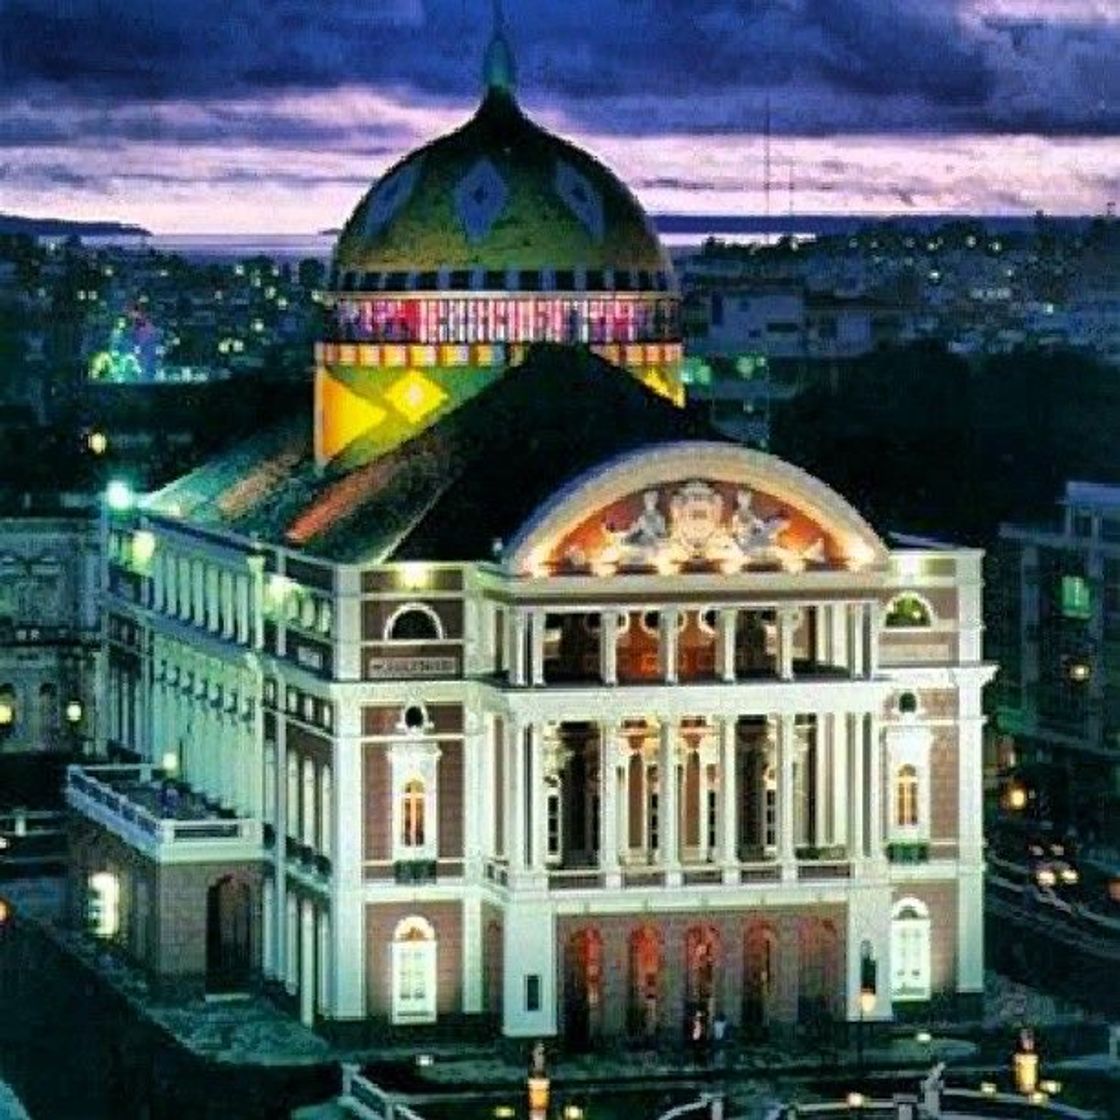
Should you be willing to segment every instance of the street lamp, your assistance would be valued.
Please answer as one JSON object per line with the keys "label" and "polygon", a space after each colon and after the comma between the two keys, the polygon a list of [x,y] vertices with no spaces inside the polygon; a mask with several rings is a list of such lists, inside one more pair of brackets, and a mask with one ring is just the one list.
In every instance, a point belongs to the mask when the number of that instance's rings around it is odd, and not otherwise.
{"label": "street lamp", "polygon": [[129,484],[121,479],[111,480],[105,491],[105,499],[110,509],[115,512],[125,512],[131,509],[135,504],[136,496]]}
{"label": "street lamp", "polygon": [[83,708],[81,702],[77,700],[72,700],[67,703],[65,710],[65,717],[68,723],[75,725],[81,721],[83,714]]}
{"label": "street lamp", "polygon": [[1035,1040],[1033,1030],[1026,1028],[1020,1032],[1019,1047],[1014,1055],[1013,1064],[1015,1087],[1019,1093],[1029,1096],[1038,1089],[1039,1056],[1035,1048]]}
{"label": "street lamp", "polygon": [[859,1026],[857,1038],[857,1064],[861,1071],[864,1067],[865,1025],[866,1018],[872,1014],[876,1006],[877,992],[877,963],[873,955],[872,947],[870,941],[864,941],[861,947],[859,1004]]}
{"label": "street lamp", "polygon": [[862,987],[859,995],[860,1027],[858,1037],[858,1049],[857,1060],[861,1071],[864,1065],[865,1028],[866,1018],[874,1011],[876,1003],[876,994],[873,988],[866,988]]}

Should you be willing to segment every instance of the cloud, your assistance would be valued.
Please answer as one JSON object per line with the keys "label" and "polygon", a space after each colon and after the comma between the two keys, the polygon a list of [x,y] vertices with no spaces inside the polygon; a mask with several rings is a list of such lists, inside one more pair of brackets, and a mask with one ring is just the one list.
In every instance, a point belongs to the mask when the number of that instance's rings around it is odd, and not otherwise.
{"label": "cloud", "polygon": [[[803,209],[1095,208],[1114,195],[1115,168],[1106,155],[1120,131],[1120,20],[1114,0],[650,0],[529,1],[508,6],[524,105],[546,125],[603,155],[655,210],[758,208],[766,107],[773,125],[776,178],[793,162]],[[0,149],[6,210],[42,195],[71,210],[106,197],[164,227],[212,228],[215,221],[279,222],[286,228],[313,228],[341,220],[368,183],[404,152],[458,125],[478,102],[480,60],[489,25],[490,0],[382,0],[358,5],[337,0],[6,0],[0,7]]]}

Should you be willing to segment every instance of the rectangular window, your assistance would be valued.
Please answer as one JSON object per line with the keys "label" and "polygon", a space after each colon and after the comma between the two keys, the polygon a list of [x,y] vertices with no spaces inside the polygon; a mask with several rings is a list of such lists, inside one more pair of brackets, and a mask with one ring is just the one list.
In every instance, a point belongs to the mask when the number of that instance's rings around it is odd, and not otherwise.
{"label": "rectangular window", "polygon": [[525,978],[525,1006],[527,1012],[539,1012],[541,1008],[541,979],[539,974],[528,974]]}

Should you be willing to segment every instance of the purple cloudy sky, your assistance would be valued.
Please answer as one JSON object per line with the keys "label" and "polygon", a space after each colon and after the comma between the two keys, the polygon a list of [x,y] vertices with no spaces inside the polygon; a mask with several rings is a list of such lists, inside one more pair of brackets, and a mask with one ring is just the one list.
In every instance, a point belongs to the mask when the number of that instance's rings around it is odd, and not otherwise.
{"label": "purple cloudy sky", "polygon": [[[1099,212],[1120,193],[1120,0],[507,0],[508,23],[519,61],[522,101],[541,121],[598,153],[658,213],[762,212],[762,125],[767,94],[772,103],[774,178],[784,186],[773,207],[784,212],[791,164],[801,212]],[[0,0],[0,211],[138,221],[160,232],[303,232],[341,223],[368,184],[402,153],[460,122],[478,100],[479,62],[490,23],[490,0]]]}

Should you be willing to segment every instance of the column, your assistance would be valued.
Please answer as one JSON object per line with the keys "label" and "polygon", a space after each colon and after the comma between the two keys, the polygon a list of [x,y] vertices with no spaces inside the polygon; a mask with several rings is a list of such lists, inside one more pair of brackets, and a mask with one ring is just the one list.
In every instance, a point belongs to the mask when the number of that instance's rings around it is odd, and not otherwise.
{"label": "column", "polygon": [[544,726],[537,722],[532,722],[528,729],[529,846],[530,850],[528,862],[534,872],[545,874],[547,867],[547,789],[545,781],[544,748]]}
{"label": "column", "polygon": [[236,638],[238,642],[247,643],[251,640],[250,627],[251,623],[250,614],[250,600],[251,594],[249,577],[239,574],[236,578],[235,592],[237,604]]}
{"label": "column", "polygon": [[723,881],[728,884],[739,883],[738,858],[738,845],[736,743],[737,730],[735,717],[726,717],[719,720],[720,754],[720,783],[721,805],[720,821],[721,831],[721,860],[723,868]]}
{"label": "column", "polygon": [[865,782],[863,761],[864,755],[859,723],[859,717],[851,713],[847,713],[844,718],[849,765],[849,846],[851,858],[856,861],[862,861],[865,855],[864,812]]}
{"label": "column", "polygon": [[732,683],[736,680],[735,663],[735,638],[738,611],[733,608],[720,609],[717,618],[716,653],[716,666],[719,679],[726,683]]}
{"label": "column", "polygon": [[261,934],[261,966],[265,978],[273,978],[276,973],[274,959],[274,920],[275,894],[272,878],[266,875],[262,881],[261,907],[262,911]]}
{"label": "column", "polygon": [[677,727],[674,719],[664,716],[660,720],[659,787],[659,853],[660,861],[666,872],[666,885],[679,885],[681,881],[679,839],[679,790],[677,756]]}
{"label": "column", "polygon": [[529,617],[530,651],[530,663],[529,668],[531,685],[538,686],[545,684],[544,668],[545,654],[546,615],[543,610],[534,610]]}
{"label": "column", "polygon": [[832,805],[831,816],[831,835],[833,844],[848,847],[848,779],[849,761],[846,736],[847,730],[844,715],[833,712],[828,714],[830,729],[830,764]]}
{"label": "column", "polygon": [[291,949],[287,940],[288,924],[285,918],[288,905],[294,901],[286,893],[286,837],[288,828],[286,787],[287,777],[286,719],[279,715],[275,722],[275,779],[273,792],[275,799],[272,809],[272,818],[275,823],[275,840],[272,853],[275,890],[275,914],[274,939],[277,977],[287,977],[284,964]]}
{"label": "column", "polygon": [[527,619],[526,612],[520,608],[513,608],[510,626],[509,677],[511,685],[520,686],[526,684],[526,675],[525,656]]}
{"label": "column", "polygon": [[[330,852],[332,864],[330,887],[330,964],[331,978],[328,988],[334,1018],[360,1019],[365,1016],[365,988],[367,915],[363,874],[364,853],[361,822],[368,791],[363,782],[363,743],[361,710],[358,704],[344,704],[339,706],[331,764]],[[285,834],[278,827],[277,834],[281,837]]]}
{"label": "column", "polygon": [[463,924],[462,970],[463,1010],[469,1014],[476,1014],[484,1011],[483,973],[482,963],[483,953],[483,928],[480,898],[476,890],[464,897],[462,906]]}
{"label": "column", "polygon": [[705,752],[702,741],[697,749],[697,860],[704,863],[708,856],[708,841],[709,831],[708,808],[708,793],[709,789],[708,768],[705,762]]}
{"label": "column", "polygon": [[676,683],[678,679],[678,611],[674,608],[664,608],[659,613],[659,654],[662,679],[667,683]]}
{"label": "column", "polygon": [[795,616],[793,610],[789,608],[778,608],[778,674],[781,680],[789,681],[793,679],[793,635]]}
{"label": "column", "polygon": [[816,716],[816,730],[814,746],[814,782],[813,791],[814,821],[812,839],[815,846],[819,847],[832,845],[830,780],[833,772],[829,762],[832,746],[833,721],[830,714],[819,712]]}
{"label": "column", "polygon": [[316,990],[316,1011],[323,1016],[328,1013],[332,1005],[330,988],[331,980],[330,952],[331,948],[330,912],[324,909],[319,912]]}
{"label": "column", "polygon": [[866,740],[868,745],[869,825],[869,833],[867,838],[868,854],[871,859],[878,860],[884,856],[883,837],[883,783],[882,738],[879,717],[873,713],[864,717],[864,725]]}
{"label": "column", "polygon": [[525,795],[525,770],[524,731],[522,726],[512,715],[507,722],[507,745],[506,793],[508,804],[506,837],[507,859],[511,871],[523,870],[527,865],[525,846],[525,824],[526,818]]}
{"label": "column", "polygon": [[778,855],[783,880],[794,880],[797,873],[794,828],[794,763],[796,744],[794,715],[788,714],[778,717]]}
{"label": "column", "polygon": [[617,668],[618,612],[612,609],[601,613],[600,620],[600,675],[604,684],[613,685],[618,683]]}
{"label": "column", "polygon": [[866,676],[873,677],[877,675],[879,663],[879,636],[881,612],[881,605],[876,601],[866,604],[864,612],[865,620],[864,632],[865,636],[865,651],[864,668]]}
{"label": "column", "polygon": [[300,913],[299,996],[300,1020],[306,1027],[314,1024],[315,974],[314,970],[315,956],[315,914],[313,904],[305,898],[301,904]]}
{"label": "column", "polygon": [[863,647],[862,623],[863,603],[848,603],[846,607],[846,637],[847,663],[850,677],[856,678],[862,675],[863,667],[862,659]]}
{"label": "column", "polygon": [[600,727],[600,777],[601,783],[599,820],[600,832],[599,838],[600,866],[606,877],[606,887],[616,887],[621,885],[619,853],[619,798],[618,763],[619,757],[615,729],[612,724],[602,723]]}
{"label": "column", "polygon": [[289,893],[286,902],[286,934],[282,951],[283,955],[285,988],[289,995],[295,995],[298,989],[299,976],[297,971],[299,936],[299,908],[297,898]]}
{"label": "column", "polygon": [[826,665],[830,663],[831,620],[829,616],[831,609],[827,603],[820,603],[810,608],[813,612],[813,629],[814,643],[812,655],[817,665]]}
{"label": "column", "polygon": [[[264,556],[251,556],[247,561],[251,574],[249,594],[250,598],[250,619],[251,631],[246,631],[246,640],[251,641],[253,648],[257,650],[263,649],[264,639]],[[232,600],[235,577],[231,576],[230,590],[232,614]]]}

